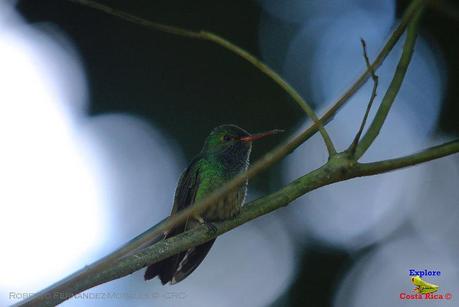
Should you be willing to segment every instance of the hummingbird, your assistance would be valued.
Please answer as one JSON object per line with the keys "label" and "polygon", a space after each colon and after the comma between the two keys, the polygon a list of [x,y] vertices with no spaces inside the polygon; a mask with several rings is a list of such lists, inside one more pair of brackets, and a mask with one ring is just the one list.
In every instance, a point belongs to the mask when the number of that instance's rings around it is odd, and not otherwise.
{"label": "hummingbird", "polygon": [[[203,199],[237,175],[247,170],[253,141],[281,132],[281,130],[273,130],[261,133],[251,134],[236,125],[222,125],[213,129],[206,139],[200,152],[190,163],[181,176],[176,189],[171,216]],[[200,264],[207,255],[215,240],[215,238],[207,242],[160,261],[147,267],[144,276],[145,281],[158,276],[162,284],[175,284],[181,281],[191,274]],[[164,233],[158,240],[169,238],[204,223],[211,229],[216,227],[211,223],[232,218],[238,214],[243,204],[246,195],[248,183],[246,179],[245,183],[214,205],[208,208],[198,216],[191,217],[185,222]]]}

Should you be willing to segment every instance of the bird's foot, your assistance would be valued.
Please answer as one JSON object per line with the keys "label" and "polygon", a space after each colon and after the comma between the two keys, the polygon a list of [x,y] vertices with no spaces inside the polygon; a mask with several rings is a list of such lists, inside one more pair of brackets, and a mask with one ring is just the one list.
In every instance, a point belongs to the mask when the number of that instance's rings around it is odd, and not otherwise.
{"label": "bird's foot", "polygon": [[207,227],[209,232],[212,234],[216,233],[217,232],[217,228],[214,224],[210,222],[205,220],[206,221],[204,221]]}
{"label": "bird's foot", "polygon": [[199,216],[194,218],[201,224],[205,224],[207,226],[208,230],[211,234],[215,233],[217,231],[217,227],[212,223],[205,219]]}

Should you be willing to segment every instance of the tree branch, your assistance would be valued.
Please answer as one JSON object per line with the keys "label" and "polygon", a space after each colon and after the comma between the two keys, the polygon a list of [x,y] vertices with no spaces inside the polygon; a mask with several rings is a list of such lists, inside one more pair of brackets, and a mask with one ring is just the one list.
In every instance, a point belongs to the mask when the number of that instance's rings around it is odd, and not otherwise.
{"label": "tree branch", "polygon": [[360,163],[358,167],[361,172],[366,176],[379,174],[406,167],[426,162],[446,156],[455,153],[459,152],[459,140],[455,140],[448,143],[426,149],[416,154],[394,159],[385,160],[371,163]]}
{"label": "tree branch", "polygon": [[209,232],[207,226],[201,225],[186,232],[159,242],[132,255],[124,257],[102,272],[90,275],[86,278],[73,284],[62,292],[54,292],[55,295],[39,296],[30,301],[21,302],[20,306],[53,306],[78,293],[98,285],[130,274],[140,269],[195,246],[202,244],[249,221],[287,205],[304,194],[323,186],[357,177],[369,176],[411,166],[459,152],[459,139],[455,141],[427,149],[418,153],[395,159],[380,162],[360,164],[355,162],[347,153],[340,153],[331,158],[325,165],[297,179],[276,192],[248,203],[234,219],[228,220],[214,224],[218,227],[216,232]]}
{"label": "tree branch", "polygon": [[[80,292],[73,292],[74,286],[83,284],[94,276],[98,276],[118,263],[119,259],[151,244],[155,241],[157,237],[175,226],[184,222],[191,216],[197,214],[213,205],[232,191],[245,183],[246,180],[251,178],[273,165],[295,149],[316,133],[318,129],[316,124],[313,125],[288,142],[277,147],[265,155],[255,163],[245,172],[235,177],[220,188],[201,201],[181,211],[157,224],[105,257],[88,266],[74,273],[62,280],[37,293],[25,300],[19,303],[18,306],[54,306],[54,303],[47,303],[49,300],[43,299],[52,296],[58,297],[50,302],[61,302],[69,298],[67,294],[73,293],[74,295]],[[327,114],[331,115],[334,113],[327,113]]]}

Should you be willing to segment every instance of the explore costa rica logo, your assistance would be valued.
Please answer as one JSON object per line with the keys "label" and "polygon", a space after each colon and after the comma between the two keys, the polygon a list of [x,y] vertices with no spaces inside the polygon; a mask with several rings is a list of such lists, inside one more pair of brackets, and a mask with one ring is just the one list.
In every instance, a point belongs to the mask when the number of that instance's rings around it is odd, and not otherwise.
{"label": "explore costa rica logo", "polygon": [[441,276],[441,271],[431,271],[426,269],[418,271],[414,269],[410,269],[409,272],[410,281],[415,287],[410,293],[400,292],[400,299],[405,300],[452,300],[452,294],[448,292],[449,293],[435,293],[439,290],[439,286],[433,283],[424,280],[423,277],[427,276],[436,277]]}

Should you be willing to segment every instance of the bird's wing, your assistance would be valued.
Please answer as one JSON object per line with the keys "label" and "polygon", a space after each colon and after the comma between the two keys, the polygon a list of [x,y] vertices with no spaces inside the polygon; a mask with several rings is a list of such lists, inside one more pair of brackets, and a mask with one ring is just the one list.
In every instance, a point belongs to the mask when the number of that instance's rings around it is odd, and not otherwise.
{"label": "bird's wing", "polygon": [[[175,283],[189,275],[201,262],[204,258],[212,245],[214,240],[212,240],[201,245],[165,259],[158,263],[152,265],[148,267],[145,273],[145,279],[151,279],[158,275],[164,285],[169,282]],[[184,171],[179,180],[175,195],[174,204],[171,215],[175,214],[193,204],[200,184],[200,171],[199,166],[200,157],[196,157],[190,164],[188,168]],[[185,231],[188,221],[175,227],[168,232],[165,238],[174,236]]]}
{"label": "bird's wing", "polygon": [[191,162],[187,169],[183,172],[179,180],[176,190],[175,194],[174,203],[171,214],[172,215],[188,207],[193,204],[196,196],[197,191],[199,187],[200,179],[199,177],[200,173],[199,165],[200,157],[195,157]]}

